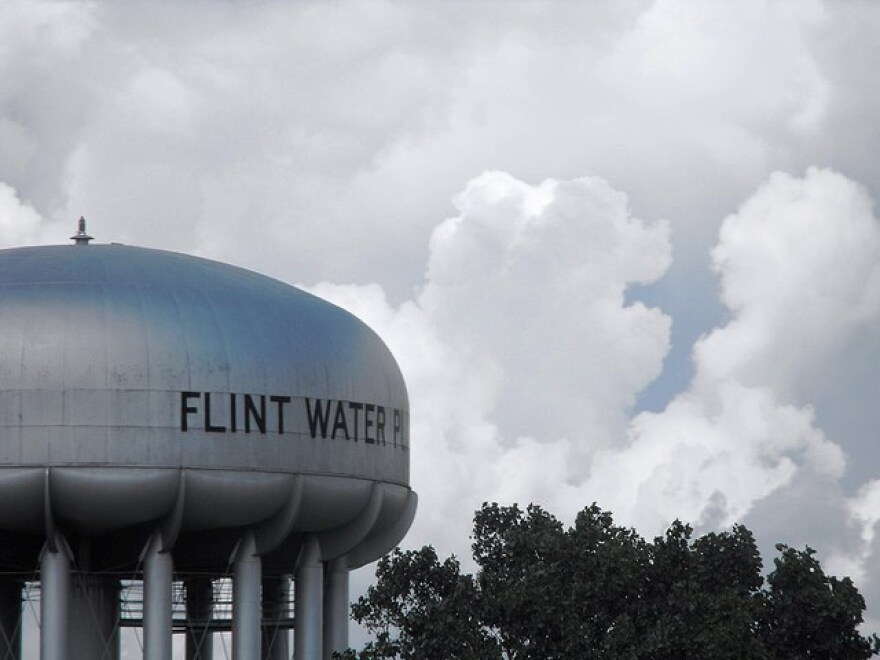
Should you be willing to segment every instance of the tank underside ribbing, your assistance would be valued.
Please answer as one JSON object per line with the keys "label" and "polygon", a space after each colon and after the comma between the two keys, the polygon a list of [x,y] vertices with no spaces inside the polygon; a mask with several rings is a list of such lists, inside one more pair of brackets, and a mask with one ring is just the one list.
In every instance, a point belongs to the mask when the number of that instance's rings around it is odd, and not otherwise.
{"label": "tank underside ribbing", "polygon": [[[45,471],[45,532],[0,531],[0,633],[0,658],[19,659],[21,586],[38,579],[41,593],[41,660],[103,658],[118,659],[120,625],[143,627],[144,657],[153,660],[170,660],[172,631],[186,633],[188,658],[209,658],[214,632],[231,631],[234,658],[275,660],[290,657],[288,630],[292,628],[296,660],[323,660],[348,647],[348,571],[383,555],[398,543],[410,525],[416,509],[416,494],[403,486],[300,475],[293,477],[287,500],[269,516],[237,527],[201,528],[207,520],[184,518],[186,485],[180,486],[171,513],[166,517],[97,534],[86,534],[52,512],[58,494],[51,489],[58,472],[81,468],[58,468]],[[224,614],[217,595],[226,582],[229,600]],[[356,501],[362,506],[344,521],[337,512],[357,509]],[[131,594],[141,592],[140,607],[132,604]],[[328,516],[321,503],[329,503],[337,513]],[[72,505],[68,501],[57,510],[69,512]],[[181,472],[184,485],[191,476],[187,470]],[[296,585],[291,603],[289,583]],[[121,506],[109,497],[107,506]],[[120,588],[129,595],[120,601]],[[337,500],[327,496],[335,488]]]}

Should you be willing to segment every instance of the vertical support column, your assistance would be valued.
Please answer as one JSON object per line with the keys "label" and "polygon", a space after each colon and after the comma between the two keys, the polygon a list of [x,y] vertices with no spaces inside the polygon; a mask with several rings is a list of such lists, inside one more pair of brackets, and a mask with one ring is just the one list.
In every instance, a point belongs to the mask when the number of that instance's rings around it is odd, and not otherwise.
{"label": "vertical support column", "polygon": [[143,621],[144,643],[144,660],[171,660],[172,650],[172,588],[173,566],[171,554],[161,552],[162,546],[160,534],[156,533],[149,542],[144,559],[144,604]]}
{"label": "vertical support column", "polygon": [[0,585],[0,660],[20,660],[21,654],[21,626],[22,604],[22,583],[16,580],[1,580]]}
{"label": "vertical support column", "polygon": [[260,660],[261,627],[261,559],[256,554],[256,546],[253,534],[248,531],[242,538],[237,550],[234,563],[233,586],[233,660]]}
{"label": "vertical support column", "polygon": [[66,654],[68,638],[68,619],[71,584],[70,565],[70,551],[62,535],[53,531],[54,538],[44,546],[40,562],[41,597],[40,656],[41,660],[66,660]]}
{"label": "vertical support column", "polygon": [[323,655],[325,660],[330,660],[334,652],[344,652],[348,647],[349,601],[349,573],[347,564],[344,559],[338,559],[324,565],[323,641]]}
{"label": "vertical support column", "polygon": [[186,660],[213,660],[213,635],[210,628],[210,622],[212,615],[213,593],[213,584],[211,578],[192,578],[186,581],[186,616],[187,620],[186,631],[185,654]]}
{"label": "vertical support column", "polygon": [[282,626],[289,617],[289,580],[285,577],[264,578],[262,584],[263,620],[263,629],[262,660],[290,660],[289,640],[288,629]]}
{"label": "vertical support column", "polygon": [[303,545],[297,565],[295,577],[295,630],[294,634],[295,660],[322,660],[323,579],[323,569],[321,561],[319,544],[314,536],[309,536]]}

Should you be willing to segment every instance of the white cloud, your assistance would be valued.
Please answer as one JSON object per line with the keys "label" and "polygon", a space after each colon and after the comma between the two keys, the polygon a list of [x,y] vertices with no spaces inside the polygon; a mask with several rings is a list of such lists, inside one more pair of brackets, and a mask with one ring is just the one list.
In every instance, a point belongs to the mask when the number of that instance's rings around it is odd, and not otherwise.
{"label": "white cloud", "polygon": [[35,242],[41,225],[41,216],[28,204],[20,200],[15,189],[0,181],[0,247],[14,247]]}
{"label": "white cloud", "polygon": [[776,172],[744,205],[724,222],[712,260],[721,277],[721,299],[734,316],[731,322],[699,343],[695,350],[699,379],[718,380],[734,376],[741,381],[773,384],[782,388],[797,377],[806,363],[821,360],[829,351],[846,340],[853,329],[880,314],[880,232],[872,211],[872,200],[861,186],[834,172],[810,168],[803,179]]}
{"label": "white cloud", "polygon": [[667,223],[647,225],[629,215],[626,197],[598,178],[561,182],[547,181],[534,188],[502,173],[487,173],[472,181],[455,200],[459,215],[444,222],[433,233],[425,286],[418,301],[444,339],[477,370],[499,374],[497,411],[505,436],[534,435],[577,437],[579,445],[602,444],[604,435],[618,427],[637,393],[657,376],[668,347],[669,320],[658,311],[639,304],[624,305],[624,293],[628,284],[654,282],[670,263]]}
{"label": "white cloud", "polygon": [[839,447],[828,441],[815,425],[811,409],[781,404],[767,388],[745,387],[733,380],[725,380],[717,384],[710,392],[680,394],[662,413],[642,413],[633,420],[626,449],[601,453],[594,465],[592,483],[594,492],[602,494],[603,504],[645,533],[658,533],[676,517],[704,528],[728,526],[743,519],[754,504],[790,482],[798,470],[806,469],[834,478],[840,477],[844,468],[844,456]]}
{"label": "white cloud", "polygon": [[776,172],[734,214],[725,219],[712,257],[721,279],[721,298],[730,313],[729,321],[697,342],[694,348],[695,375],[689,390],[680,394],[661,413],[642,413],[633,419],[626,448],[607,451],[598,457],[593,476],[597,492],[608,493],[612,510],[645,528],[657,531],[675,517],[712,527],[744,519],[755,504],[787,486],[802,471],[833,482],[844,475],[846,458],[842,445],[825,437],[808,402],[799,402],[796,395],[803,380],[861,325],[875,321],[880,313],[880,228],[865,190],[840,174],[812,168],[801,178]]}
{"label": "white cloud", "polygon": [[598,178],[530,185],[495,171],[473,179],[454,201],[459,214],[441,223],[433,234],[425,283],[416,299],[392,308],[379,287],[318,285],[311,290],[355,312],[380,333],[395,353],[410,387],[413,413],[413,483],[419,484],[420,511],[410,543],[431,542],[463,548],[473,510],[484,500],[542,501],[567,515],[582,507],[589,495],[581,490],[592,454],[620,433],[636,393],[658,374],[668,346],[669,319],[657,310],[623,301],[628,284],[653,281],[662,275],[670,261],[667,224],[646,224],[630,216],[625,196]]}

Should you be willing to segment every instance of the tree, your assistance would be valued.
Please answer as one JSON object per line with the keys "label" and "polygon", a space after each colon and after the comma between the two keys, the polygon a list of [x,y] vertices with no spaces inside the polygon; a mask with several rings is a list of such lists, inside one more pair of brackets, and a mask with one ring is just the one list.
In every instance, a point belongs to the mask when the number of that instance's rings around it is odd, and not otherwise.
{"label": "tree", "polygon": [[480,594],[471,576],[461,574],[459,563],[453,556],[440,563],[433,547],[425,546],[421,550],[405,552],[397,550],[380,560],[377,570],[377,585],[370,588],[366,597],[354,604],[352,610],[355,619],[365,624],[375,637],[359,656],[347,655],[363,659],[394,658],[410,659],[447,658],[451,660],[481,660],[500,657],[497,646],[482,624],[480,617]]}
{"label": "tree", "polygon": [[767,577],[770,587],[765,600],[765,612],[761,622],[761,633],[766,645],[775,651],[774,657],[783,660],[793,660],[803,658],[832,658],[837,659],[866,658],[878,651],[877,637],[865,638],[857,630],[866,604],[849,577],[841,579],[826,576],[815,556],[815,551],[808,547],[802,552],[780,544],[775,547],[782,555],[775,559],[775,570]]}
{"label": "tree", "polygon": [[353,607],[353,614],[376,638],[359,653],[351,650],[343,656],[353,660],[403,659],[438,660],[547,660],[579,658],[651,660],[716,659],[792,660],[796,658],[860,659],[880,653],[880,639],[859,633],[865,603],[851,580],[825,576],[810,547],[802,552],[783,546],[765,585],[761,558],[751,532],[742,526],[692,539],[692,527],[675,521],[664,535],[648,542],[632,530],[615,525],[610,513],[593,505],[581,511],[569,529],[541,508],[484,504],[475,515],[471,549],[478,570],[474,576],[463,574],[455,557],[440,562],[432,546],[405,552],[398,550],[378,563],[377,582]]}
{"label": "tree", "polygon": [[640,620],[647,622],[636,657],[663,659],[694,658],[732,659],[769,657],[756,633],[761,611],[762,563],[752,534],[743,526],[736,526],[729,532],[711,533],[691,542],[692,528],[675,521],[664,537],[655,539],[649,550],[651,557],[644,585]]}

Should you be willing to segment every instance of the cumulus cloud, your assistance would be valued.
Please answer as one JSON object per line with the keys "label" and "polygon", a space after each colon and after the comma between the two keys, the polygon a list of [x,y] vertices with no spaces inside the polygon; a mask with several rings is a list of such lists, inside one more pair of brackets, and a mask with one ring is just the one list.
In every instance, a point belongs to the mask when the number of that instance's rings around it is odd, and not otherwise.
{"label": "cumulus cloud", "polygon": [[41,227],[41,217],[29,204],[20,200],[16,190],[7,184],[0,181],[0,247],[13,247],[34,242]]}
{"label": "cumulus cloud", "polygon": [[488,173],[470,182],[454,202],[460,214],[442,223],[433,234],[425,284],[418,301],[442,336],[479,373],[498,374],[496,414],[506,436],[536,435],[577,437],[581,444],[596,446],[605,441],[603,435],[618,428],[635,395],[658,374],[668,347],[669,320],[659,310],[646,308],[642,303],[624,304],[624,292],[630,284],[652,282],[661,276],[671,262],[667,223],[648,225],[630,216],[625,196],[600,179],[590,178],[566,182],[548,181],[534,187],[501,173]]}
{"label": "cumulus cloud", "polygon": [[[833,171],[812,168],[801,178],[776,172],[724,222],[711,258],[721,281],[721,298],[731,318],[697,342],[694,348],[695,375],[692,384],[660,413],[641,413],[632,420],[625,449],[606,451],[597,458],[593,479],[599,492],[610,493],[613,508],[645,528],[657,530],[675,516],[711,527],[743,520],[757,502],[780,495],[797,477],[837,482],[846,468],[845,442],[829,439],[819,427],[813,407],[799,398],[801,380],[813,374],[860,325],[875,322],[880,312],[880,230],[869,196],[862,187]],[[801,503],[807,509],[816,503],[804,498]]]}
{"label": "cumulus cloud", "polygon": [[725,220],[712,258],[721,279],[721,299],[733,315],[732,321],[699,343],[695,350],[700,379],[714,381],[732,377],[744,382],[767,383],[784,390],[807,363],[822,360],[834,347],[847,340],[851,331],[876,316],[880,310],[880,234],[872,210],[872,200],[861,186],[829,170],[810,169],[802,180],[780,172],[773,175],[735,214]]}
{"label": "cumulus cloud", "polygon": [[[712,258],[721,281],[721,297],[730,319],[697,342],[693,354],[695,373],[691,386],[659,413],[641,413],[632,420],[624,448],[605,450],[597,456],[591,480],[595,491],[607,496],[612,509],[644,530],[657,531],[676,516],[710,529],[743,520],[758,532],[760,539],[817,546],[828,559],[828,567],[863,579],[870,601],[876,602],[873,564],[877,518],[871,507],[877,494],[876,480],[867,482],[856,494],[848,495],[843,481],[849,460],[859,462],[866,450],[849,434],[828,438],[807,395],[842,383],[828,383],[824,375],[839,358],[839,349],[880,317],[880,227],[865,189],[838,173],[811,167],[802,178],[776,172],[723,223]],[[844,386],[836,395],[856,400],[854,409],[872,410],[877,404],[873,391],[847,385],[840,373]],[[861,344],[861,361],[880,355],[880,342]]]}
{"label": "cumulus cloud", "polygon": [[724,380],[705,393],[690,392],[680,395],[661,413],[642,413],[633,420],[626,449],[602,452],[595,463],[591,483],[606,504],[622,518],[647,533],[658,533],[676,517],[706,528],[724,527],[743,519],[755,503],[788,483],[800,469],[809,469],[832,478],[840,477],[844,468],[844,457],[839,447],[828,440],[814,424],[814,415],[810,409],[783,404],[766,388],[744,386],[734,380]]}
{"label": "cumulus cloud", "polygon": [[378,286],[318,285],[311,290],[355,312],[380,332],[398,357],[411,391],[413,411],[413,482],[419,484],[421,507],[414,539],[436,542],[437,529],[455,529],[459,545],[466,537],[471,513],[483,500],[540,501],[566,513],[583,505],[586,494],[578,493],[593,453],[621,433],[636,393],[658,374],[668,347],[669,319],[658,310],[624,300],[628,285],[653,281],[662,275],[671,260],[667,223],[647,224],[631,216],[625,196],[597,177],[529,185],[501,172],[489,172],[472,180],[454,201],[458,214],[439,224],[432,236],[425,282],[417,297],[393,309]]}

